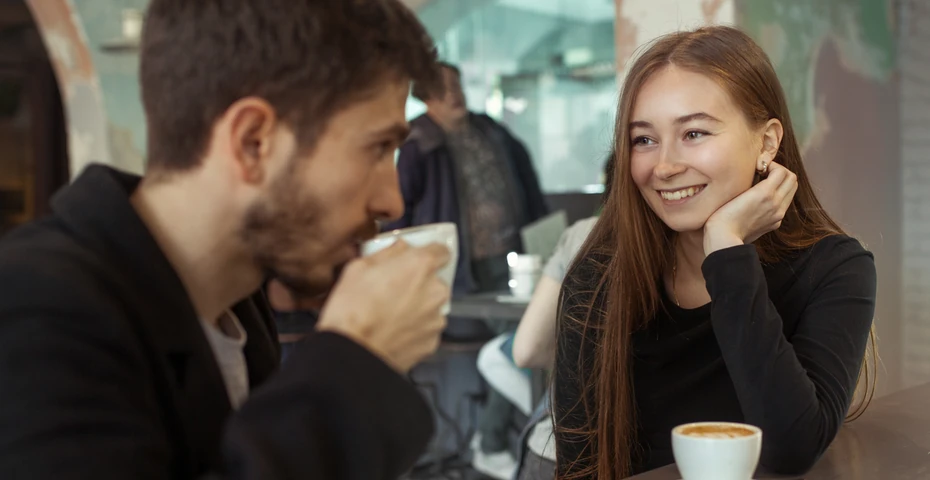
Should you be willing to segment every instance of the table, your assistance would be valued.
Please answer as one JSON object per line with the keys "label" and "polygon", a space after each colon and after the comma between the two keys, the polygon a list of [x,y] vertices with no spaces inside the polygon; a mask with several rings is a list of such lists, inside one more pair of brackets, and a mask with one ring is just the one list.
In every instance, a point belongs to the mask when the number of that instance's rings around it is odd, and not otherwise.
{"label": "table", "polygon": [[468,295],[452,298],[450,316],[487,320],[493,319],[504,320],[519,323],[529,301],[522,302],[503,302],[498,299],[508,294],[501,292],[492,292]]}
{"label": "table", "polygon": [[[492,292],[488,293],[481,293],[452,298],[449,317],[460,317],[484,320],[503,320],[512,323],[514,329],[518,325],[528,304],[528,300],[524,302],[516,301],[501,301],[501,297],[509,297],[509,292]],[[533,369],[531,375],[531,404],[536,405],[542,399],[548,383],[546,373],[541,370]]]}
{"label": "table", "polygon": [[[930,479],[930,395],[930,384],[899,392],[874,400],[864,415],[859,419],[842,427],[836,439],[815,467],[802,477],[777,476],[760,472],[756,479],[853,480],[905,480]],[[632,477],[636,480],[677,480],[681,478],[673,465]]]}

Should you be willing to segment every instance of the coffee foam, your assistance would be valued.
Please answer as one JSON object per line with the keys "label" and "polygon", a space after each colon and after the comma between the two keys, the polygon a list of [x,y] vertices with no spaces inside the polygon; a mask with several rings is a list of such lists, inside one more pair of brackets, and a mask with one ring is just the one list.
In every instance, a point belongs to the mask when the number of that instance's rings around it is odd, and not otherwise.
{"label": "coffee foam", "polygon": [[717,439],[730,439],[746,437],[755,434],[755,431],[745,427],[726,425],[697,425],[682,429],[680,432],[683,435],[702,438]]}

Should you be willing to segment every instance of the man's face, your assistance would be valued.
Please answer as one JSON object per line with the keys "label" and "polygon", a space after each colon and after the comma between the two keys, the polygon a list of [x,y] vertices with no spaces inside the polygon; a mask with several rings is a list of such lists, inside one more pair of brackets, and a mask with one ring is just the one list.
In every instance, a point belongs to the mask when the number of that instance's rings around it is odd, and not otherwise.
{"label": "man's face", "polygon": [[288,132],[283,138],[289,157],[261,194],[247,210],[242,229],[242,239],[260,268],[278,279],[296,294],[304,296],[319,294],[332,286],[340,269],[359,254],[358,244],[377,233],[376,220],[398,218],[403,212],[403,202],[394,163],[394,153],[406,136],[405,104],[409,86],[408,81],[394,81],[385,84],[370,95],[333,115],[311,151],[299,152],[294,136]]}
{"label": "man's face", "polygon": [[426,102],[432,114],[440,116],[445,123],[454,123],[465,117],[468,113],[465,96],[461,83],[460,75],[455,71],[449,68],[443,68],[444,94],[435,97]]}

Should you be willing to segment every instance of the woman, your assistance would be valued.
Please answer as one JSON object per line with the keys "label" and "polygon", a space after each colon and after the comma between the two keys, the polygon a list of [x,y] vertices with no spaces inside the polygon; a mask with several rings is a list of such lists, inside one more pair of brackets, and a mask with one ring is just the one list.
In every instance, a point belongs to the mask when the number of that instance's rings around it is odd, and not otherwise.
{"label": "woman", "polygon": [[677,424],[705,420],[746,422],[764,429],[762,465],[783,473],[799,473],[809,469],[829,445],[847,415],[862,369],[874,311],[876,278],[872,255],[838,226],[822,208],[805,173],[782,89],[767,56],[747,35],[730,27],[711,27],[662,37],[635,62],[623,86],[616,131],[617,168],[613,192],[563,286],[557,346],[554,403],[558,479],[619,478],[672,463],[670,431]]}

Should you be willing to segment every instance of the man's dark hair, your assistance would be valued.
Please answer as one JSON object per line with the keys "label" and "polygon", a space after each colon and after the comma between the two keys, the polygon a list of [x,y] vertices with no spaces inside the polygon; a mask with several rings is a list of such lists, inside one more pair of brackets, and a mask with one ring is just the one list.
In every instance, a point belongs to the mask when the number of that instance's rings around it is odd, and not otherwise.
{"label": "man's dark hair", "polygon": [[[425,102],[437,96],[443,95],[445,90],[444,83],[441,76],[439,82],[420,82],[414,81],[412,91],[412,95],[421,102]],[[457,76],[461,77],[461,70],[456,65],[445,62],[439,62],[440,72],[446,69],[454,72]]]}
{"label": "man's dark hair", "polygon": [[413,13],[398,0],[152,0],[148,9],[141,50],[140,79],[148,129],[148,166],[175,171],[195,167],[204,153],[214,122],[237,100],[250,96],[262,97],[272,105],[278,116],[293,127],[301,149],[311,148],[334,113],[378,90],[378,85],[393,78],[408,79],[430,86],[439,83],[434,43]]}

